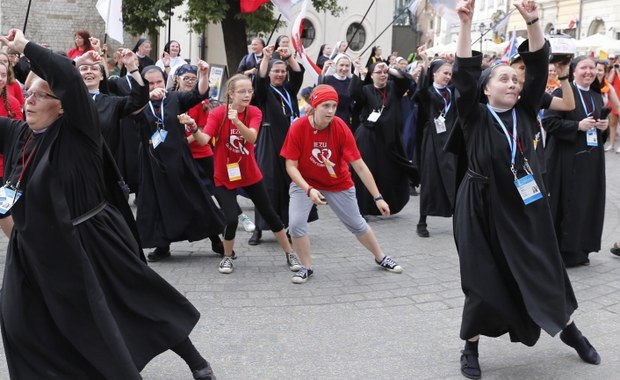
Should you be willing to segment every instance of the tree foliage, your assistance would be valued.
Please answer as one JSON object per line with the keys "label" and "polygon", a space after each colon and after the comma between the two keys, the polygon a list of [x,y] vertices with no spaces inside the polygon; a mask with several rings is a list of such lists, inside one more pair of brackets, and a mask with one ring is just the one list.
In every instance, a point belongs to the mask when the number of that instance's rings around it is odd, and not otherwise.
{"label": "tree foliage", "polygon": [[[249,31],[258,35],[267,36],[276,26],[276,19],[274,15],[274,5],[270,2],[265,3],[255,12],[247,14],[240,12],[240,0],[187,0],[187,12],[182,15],[173,15],[173,9],[182,4],[184,0],[123,0],[123,16],[126,29],[133,34],[139,34],[148,33],[155,36],[158,32],[158,28],[164,26],[171,17],[177,17],[190,25],[193,31],[199,33],[203,32],[209,23],[221,23],[226,49],[226,56],[230,72],[234,72],[236,66],[247,52],[247,36]],[[338,5],[338,0],[312,0],[312,4],[317,11],[326,11],[337,17],[346,9]],[[283,26],[284,22],[280,21],[276,27]]]}
{"label": "tree foliage", "polygon": [[[185,15],[176,15],[172,13],[174,8],[182,4],[184,0],[123,0],[123,14],[125,29],[134,34],[157,34],[158,28],[164,26],[169,18],[177,16],[182,20],[189,23],[195,32],[202,32],[208,23],[218,23],[229,17],[228,12],[231,7],[240,9],[240,0],[187,0],[188,10]],[[262,6],[254,13],[246,14],[239,12],[233,15],[234,20],[243,25],[245,29],[261,34],[269,33],[273,29],[275,21],[273,4],[269,2]],[[336,16],[343,12],[344,8],[338,5],[338,0],[311,0],[315,10],[329,12]]]}

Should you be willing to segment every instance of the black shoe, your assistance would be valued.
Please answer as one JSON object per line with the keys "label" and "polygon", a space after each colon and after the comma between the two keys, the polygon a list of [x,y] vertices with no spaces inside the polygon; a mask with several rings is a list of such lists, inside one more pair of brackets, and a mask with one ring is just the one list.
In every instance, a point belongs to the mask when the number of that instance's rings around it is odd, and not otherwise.
{"label": "black shoe", "polygon": [[419,237],[428,238],[430,235],[428,230],[427,229],[427,224],[425,223],[421,223],[417,224],[417,234]]}
{"label": "black shoe", "polygon": [[157,247],[155,250],[147,255],[147,260],[150,262],[156,262],[169,257],[171,256],[170,249],[169,247]]}
{"label": "black shoe", "polygon": [[256,228],[248,242],[249,245],[255,246],[260,244],[262,236],[262,231]]}
{"label": "black shoe", "polygon": [[462,353],[460,361],[461,363],[461,373],[466,377],[470,379],[481,379],[481,371],[478,358],[478,353],[473,351],[467,350],[462,350],[461,353]]}
{"label": "black shoe", "polygon": [[209,363],[207,361],[207,366],[203,368],[198,370],[192,371],[193,378],[196,380],[216,380],[216,378],[211,367]]}
{"label": "black shoe", "polygon": [[600,364],[601,360],[600,356],[596,350],[577,328],[571,324],[562,331],[560,335],[562,342],[575,349],[582,360],[587,363],[596,365]]}
{"label": "black shoe", "polygon": [[614,243],[613,247],[610,250],[611,253],[617,256],[620,256],[620,247],[616,244],[618,243]]}

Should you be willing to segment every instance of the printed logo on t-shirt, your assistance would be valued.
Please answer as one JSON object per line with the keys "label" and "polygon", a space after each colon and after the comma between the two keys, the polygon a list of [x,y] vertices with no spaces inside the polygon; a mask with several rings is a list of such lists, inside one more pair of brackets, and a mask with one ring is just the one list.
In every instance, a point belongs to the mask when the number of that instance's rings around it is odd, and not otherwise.
{"label": "printed logo on t-shirt", "polygon": [[325,167],[326,164],[329,164],[332,168],[336,164],[330,161],[332,152],[327,146],[327,142],[314,142],[313,147],[312,153],[311,162],[320,167]]}
{"label": "printed logo on t-shirt", "polygon": [[234,153],[244,155],[250,154],[248,150],[245,146],[245,139],[241,135],[238,129],[231,129],[230,134],[229,141],[226,145],[228,150]]}

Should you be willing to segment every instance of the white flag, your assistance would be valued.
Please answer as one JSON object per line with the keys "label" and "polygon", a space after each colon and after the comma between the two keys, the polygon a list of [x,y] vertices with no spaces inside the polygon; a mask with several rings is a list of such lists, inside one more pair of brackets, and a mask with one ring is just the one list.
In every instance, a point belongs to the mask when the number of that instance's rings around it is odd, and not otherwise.
{"label": "white flag", "polygon": [[289,21],[291,21],[292,13],[293,11],[293,7],[301,0],[271,0],[281,14]]}
{"label": "white flag", "polygon": [[123,32],[124,30],[122,12],[122,0],[97,0],[96,7],[98,12],[105,22],[105,33],[111,38],[123,44]]}

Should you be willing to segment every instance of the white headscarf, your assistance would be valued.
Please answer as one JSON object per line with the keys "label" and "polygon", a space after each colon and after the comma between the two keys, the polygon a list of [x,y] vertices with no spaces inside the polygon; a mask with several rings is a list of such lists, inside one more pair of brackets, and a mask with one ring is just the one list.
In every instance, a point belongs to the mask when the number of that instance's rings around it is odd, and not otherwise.
{"label": "white headscarf", "polygon": [[[327,76],[332,75],[338,79],[341,80],[352,77],[352,68],[353,63],[351,59],[348,55],[340,53],[333,58],[334,64],[334,65],[329,67],[325,75]],[[337,67],[338,61],[341,59],[346,59],[349,61],[350,67],[348,73],[343,77],[340,76],[337,71]]]}

